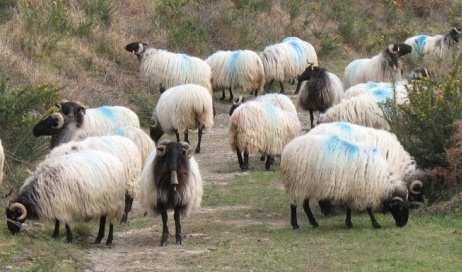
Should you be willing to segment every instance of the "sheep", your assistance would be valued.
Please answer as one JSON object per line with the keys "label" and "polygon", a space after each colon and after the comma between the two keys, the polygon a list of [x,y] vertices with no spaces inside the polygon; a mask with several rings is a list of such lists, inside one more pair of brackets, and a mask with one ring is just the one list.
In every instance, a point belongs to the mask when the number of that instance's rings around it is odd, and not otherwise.
{"label": "sheep", "polygon": [[133,141],[137,145],[139,152],[140,150],[142,164],[144,165],[148,157],[152,152],[155,148],[155,144],[148,134],[144,130],[140,128],[128,126],[126,127],[122,127],[115,129],[114,134],[125,137]]}
{"label": "sheep", "polygon": [[251,92],[256,96],[259,91],[263,89],[265,81],[264,69],[263,64],[258,54],[250,50],[238,50],[234,51],[218,51],[207,58],[206,61],[210,66],[212,70],[212,85],[213,89],[222,89],[222,95],[221,100],[225,100],[225,89],[229,89],[230,99],[229,97],[230,102],[233,98],[233,90],[241,90],[244,92]]}
{"label": "sheep", "polygon": [[455,50],[458,44],[461,33],[457,28],[452,28],[449,32],[443,35],[436,35],[432,36],[426,35],[419,35],[411,37],[406,39],[404,43],[412,47],[412,51],[411,56],[414,60],[425,58],[436,58],[441,59],[443,58]]}
{"label": "sheep", "polygon": [[[270,93],[271,94],[267,94],[259,96],[255,98],[255,101],[257,101],[265,103],[269,103],[276,107],[280,108],[281,110],[291,112],[297,114],[297,111],[295,106],[291,99],[286,95],[282,94]],[[241,96],[238,99],[233,102],[233,104],[230,109],[230,115],[231,115],[233,111],[243,103],[250,100],[246,99]]]}
{"label": "sheep", "polygon": [[[324,112],[330,107],[339,103],[342,99],[344,91],[342,82],[336,75],[327,71],[323,68],[317,66],[309,65],[305,70],[298,78],[298,82],[296,93],[297,95],[300,89],[300,87],[302,91],[299,96],[299,104],[302,109],[309,111],[311,123],[311,128],[314,127],[314,111]],[[302,88],[301,86],[303,81],[306,81]]]}
{"label": "sheep", "polygon": [[125,211],[121,222],[126,222],[128,218],[128,214],[131,210],[132,204],[135,197],[135,191],[137,187],[136,185],[142,170],[142,157],[139,149],[131,140],[125,137],[113,135],[114,136],[106,136],[88,137],[81,141],[72,141],[54,148],[47,156],[47,158],[57,158],[67,154],[79,152],[87,150],[96,150],[109,153],[119,159],[123,164],[126,174],[126,194],[125,198],[126,204]]}
{"label": "sheep", "polygon": [[211,83],[211,68],[206,62],[199,58],[183,54],[173,53],[165,50],[157,49],[150,47],[145,43],[141,42],[134,42],[124,46],[127,51],[136,55],[140,63],[140,75],[143,80],[147,82],[150,87],[159,89],[161,93],[166,90],[175,86],[185,84],[196,84],[202,86],[210,91],[212,90]]}
{"label": "sheep", "polygon": [[204,129],[213,127],[214,122],[212,97],[206,88],[193,84],[186,84],[174,87],[167,90],[161,95],[153,112],[153,124],[150,130],[151,138],[157,143],[164,133],[168,133],[175,132],[178,143],[180,139],[179,133],[184,133],[184,140],[189,143],[188,134],[188,129],[198,129],[198,142],[194,153],[200,153],[200,148],[203,131]]}
{"label": "sheep", "polygon": [[[231,148],[236,152],[240,168],[245,171],[249,169],[249,163],[248,159],[249,153],[260,153],[266,157],[265,169],[269,170],[274,160],[274,156],[281,154],[283,147],[292,139],[301,133],[301,125],[296,113],[282,110],[271,103],[253,100],[255,101],[249,101],[230,111],[230,120],[229,135]],[[243,152],[244,158],[241,157]]]}
{"label": "sheep", "polygon": [[332,107],[324,113],[320,115],[318,123],[325,123],[343,121],[353,123],[359,125],[381,129],[389,130],[390,128],[389,123],[384,119],[383,111],[377,102],[376,98],[370,94],[361,94],[363,95],[356,96],[346,100],[343,100],[338,104]]}
{"label": "sheep", "polygon": [[378,103],[382,103],[388,100],[395,100],[398,105],[405,104],[409,102],[408,93],[408,89],[412,86],[408,85],[408,81],[400,81],[395,83],[389,82],[380,82],[368,81],[370,82],[357,84],[353,86],[346,90],[344,98],[347,99],[364,94],[369,94],[373,96]]}
{"label": "sheep", "polygon": [[421,171],[417,169],[416,163],[414,160],[401,144],[395,134],[388,132],[388,131],[361,126],[345,122],[336,122],[332,123],[322,124],[313,129],[308,133],[311,135],[334,135],[354,142],[366,144],[375,147],[381,152],[394,174],[395,174],[406,183],[409,191],[409,195],[408,197],[410,201],[423,201],[423,183],[418,179]]}
{"label": "sheep", "polygon": [[401,57],[412,52],[412,47],[406,44],[391,44],[383,51],[377,55],[371,58],[357,59],[346,66],[344,77],[344,86],[346,89],[356,84],[369,81],[397,81],[401,80],[400,56]]}
{"label": "sheep", "polygon": [[113,238],[113,221],[121,218],[124,210],[125,184],[126,175],[121,161],[109,153],[91,150],[93,151],[84,151],[46,160],[39,164],[34,172],[24,183],[19,190],[18,194],[11,202],[6,210],[7,226],[11,233],[15,234],[20,231],[26,219],[42,219],[55,220],[55,227],[53,235],[56,239],[59,235],[59,224],[64,223],[66,227],[66,234],[67,242],[72,242],[71,224],[78,220],[87,220],[100,217],[100,227],[95,243],[100,243],[104,235],[106,219],[109,218],[110,226],[106,244],[111,245]]}
{"label": "sheep", "polygon": [[5,161],[5,157],[3,148],[1,139],[0,141],[0,185],[2,184],[3,180],[3,172]]}
{"label": "sheep", "polygon": [[180,216],[187,216],[192,212],[200,207],[203,193],[202,177],[200,173],[198,164],[192,156],[192,149],[188,143],[182,142],[163,141],[158,144],[157,149],[150,157],[143,170],[141,178],[142,188],[144,195],[142,198],[142,204],[146,210],[156,215],[160,214],[162,218],[163,229],[160,246],[166,245],[169,234],[167,223],[167,210],[174,210],[174,215],[176,234],[176,244],[181,245],[182,241]]}
{"label": "sheep", "polygon": [[260,54],[261,60],[262,58],[266,78],[266,82],[269,86],[275,81],[279,82],[281,89],[281,93],[285,93],[283,82],[297,78],[298,75],[301,74],[308,64],[318,65],[317,55],[312,45],[296,37],[288,37],[280,43],[268,46]]}
{"label": "sheep", "polygon": [[78,102],[63,101],[58,104],[59,111],[54,113],[38,122],[33,129],[33,134],[35,137],[46,136],[51,136],[50,149],[62,144],[74,140],[80,140],[90,136],[100,136],[112,134],[115,128],[126,126],[140,127],[139,117],[135,113],[126,107],[116,106],[104,106],[97,108],[92,108],[88,109]]}
{"label": "sheep", "polygon": [[345,223],[348,228],[352,228],[351,215],[352,209],[360,211],[367,210],[374,228],[381,227],[373,215],[373,211],[378,209],[391,212],[397,226],[402,227],[407,224],[409,212],[406,186],[398,177],[392,174],[386,161],[377,149],[366,145],[354,143],[337,136],[325,135],[311,135],[307,134],[296,138],[287,145],[282,153],[281,164],[281,171],[285,189],[289,197],[291,210],[291,224],[294,229],[298,229],[297,216],[297,205],[302,204],[310,223],[314,228],[319,226],[310,209],[309,200],[316,200],[329,199],[337,203],[347,205]]}

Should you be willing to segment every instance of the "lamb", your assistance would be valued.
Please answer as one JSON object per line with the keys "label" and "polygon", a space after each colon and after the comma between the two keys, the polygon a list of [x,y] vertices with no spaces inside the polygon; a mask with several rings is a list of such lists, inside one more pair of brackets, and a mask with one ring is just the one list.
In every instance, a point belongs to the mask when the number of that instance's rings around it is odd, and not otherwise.
{"label": "lamb", "polygon": [[336,122],[332,123],[322,124],[313,129],[308,133],[311,135],[334,135],[353,142],[366,144],[377,148],[381,153],[389,165],[393,173],[405,182],[409,191],[409,195],[408,197],[410,201],[423,201],[423,183],[418,179],[421,175],[421,171],[417,169],[416,163],[414,160],[401,144],[395,135],[387,131],[360,126],[345,122]]}
{"label": "lamb", "polygon": [[61,144],[74,140],[80,140],[90,136],[96,136],[111,135],[116,128],[127,126],[140,127],[139,117],[135,113],[126,107],[116,106],[104,106],[97,108],[88,109],[78,102],[63,101],[57,105],[60,110],[43,119],[34,126],[33,133],[35,137],[46,136],[51,136],[51,141],[50,145],[51,149]]}
{"label": "lamb", "polygon": [[344,87],[348,88],[356,84],[369,81],[397,81],[401,80],[401,72],[400,57],[411,53],[412,47],[406,44],[391,44],[383,51],[377,55],[371,58],[357,59],[352,62],[345,67],[344,83]]}
{"label": "lamb", "polygon": [[113,238],[113,221],[121,218],[124,210],[125,186],[126,175],[121,161],[108,153],[99,151],[84,151],[55,158],[51,158],[40,163],[32,175],[27,179],[20,189],[18,194],[13,200],[6,210],[7,226],[11,233],[15,234],[20,231],[26,219],[41,219],[55,220],[55,229],[52,237],[59,237],[59,223],[65,223],[67,242],[72,242],[72,234],[70,226],[77,220],[87,220],[100,217],[100,227],[95,243],[100,243],[104,235],[106,218],[109,219],[110,226],[106,244],[111,245]]}
{"label": "lamb", "polygon": [[140,128],[128,126],[124,127],[117,128],[113,134],[125,137],[129,139],[135,143],[138,149],[140,151],[142,164],[143,166],[148,157],[152,152],[155,148],[155,144],[148,134],[144,130]]}
{"label": "lamb", "polygon": [[3,180],[3,173],[4,169],[5,157],[3,148],[1,140],[0,141],[0,185],[2,184]]}
{"label": "lamb", "polygon": [[258,54],[250,50],[238,50],[234,51],[218,51],[207,58],[206,61],[210,66],[212,70],[212,86],[214,90],[219,89],[223,90],[221,100],[225,100],[225,89],[229,89],[230,101],[233,99],[233,90],[239,89],[240,91],[253,93],[256,97],[259,91],[263,89],[265,81],[264,69],[263,64]]}
{"label": "lamb", "polygon": [[[230,111],[230,125],[229,132],[231,149],[236,152],[240,168],[245,171],[249,169],[249,160],[248,162],[249,153],[259,153],[266,157],[265,169],[269,170],[274,160],[274,156],[281,154],[283,147],[292,139],[301,133],[301,125],[296,113],[282,110],[278,107],[268,102],[256,101],[249,101]],[[244,157],[242,159],[242,152]]]}
{"label": "lamb", "polygon": [[411,56],[414,60],[421,59],[425,59],[434,58],[441,59],[453,52],[457,47],[461,33],[458,29],[454,27],[447,33],[443,35],[436,35],[432,36],[426,35],[419,35],[411,37],[406,39],[404,43],[412,47],[412,52]]}
{"label": "lamb", "polygon": [[168,218],[167,211],[174,210],[174,215],[176,234],[176,244],[181,245],[182,243],[180,216],[187,216],[192,212],[200,207],[203,193],[202,177],[200,173],[198,164],[192,156],[192,149],[188,143],[182,142],[163,141],[158,144],[157,149],[150,158],[146,164],[141,177],[144,194],[142,198],[144,208],[155,215],[160,214],[162,217],[163,229],[160,246],[166,245],[169,235],[167,223]]}
{"label": "lamb", "polygon": [[189,143],[188,134],[188,129],[198,129],[198,141],[195,152],[200,154],[200,148],[203,131],[204,129],[213,127],[214,122],[212,97],[207,89],[198,85],[190,84],[186,84],[171,88],[164,92],[160,97],[153,113],[153,125],[150,132],[152,138],[157,143],[164,133],[168,133],[175,132],[178,143],[180,139],[179,133],[184,133],[184,140]]}
{"label": "lamb", "polygon": [[330,107],[339,103],[342,99],[344,91],[341,80],[334,74],[327,71],[323,68],[317,66],[309,65],[303,73],[298,78],[298,83],[296,93],[296,95],[299,91],[303,81],[307,81],[302,86],[302,91],[299,96],[299,104],[301,108],[310,112],[311,128],[314,128],[314,111],[324,112]]}
{"label": "lamb", "polygon": [[126,184],[126,192],[125,201],[126,205],[124,214],[121,222],[126,222],[128,218],[128,214],[131,210],[132,204],[135,197],[135,191],[137,187],[137,182],[142,170],[142,156],[137,146],[128,138],[120,136],[99,136],[97,137],[89,137],[81,141],[72,141],[54,148],[47,156],[47,158],[57,158],[69,154],[89,150],[96,150],[109,153],[119,159],[123,164],[127,179],[125,180]]}
{"label": "lamb", "polygon": [[159,89],[161,93],[165,90],[178,85],[187,84],[195,84],[200,85],[211,91],[211,80],[212,76],[210,67],[206,62],[199,58],[183,54],[172,53],[165,50],[157,49],[150,47],[145,43],[141,42],[134,42],[124,46],[127,51],[136,55],[140,63],[140,74],[142,79],[147,82],[150,87]]}
{"label": "lamb", "polygon": [[308,135],[298,137],[289,143],[284,149],[281,160],[281,171],[285,189],[289,197],[291,210],[291,224],[294,229],[298,229],[297,216],[297,205],[303,204],[304,209],[311,225],[315,228],[319,226],[309,206],[309,200],[318,201],[324,199],[329,199],[337,203],[347,205],[345,223],[348,228],[352,228],[351,215],[352,210],[367,210],[374,228],[381,228],[374,216],[373,211],[378,209],[391,212],[397,226],[402,227],[407,224],[409,212],[406,187],[400,179],[391,173],[388,164],[377,149],[369,146],[355,143],[336,136],[324,135]]}
{"label": "lamb", "polygon": [[376,98],[369,94],[361,94],[363,95],[356,96],[346,100],[343,100],[338,104],[332,107],[324,113],[320,115],[318,123],[325,123],[342,121],[364,126],[380,129],[389,130],[390,128],[389,123],[384,119],[383,111],[377,102]]}

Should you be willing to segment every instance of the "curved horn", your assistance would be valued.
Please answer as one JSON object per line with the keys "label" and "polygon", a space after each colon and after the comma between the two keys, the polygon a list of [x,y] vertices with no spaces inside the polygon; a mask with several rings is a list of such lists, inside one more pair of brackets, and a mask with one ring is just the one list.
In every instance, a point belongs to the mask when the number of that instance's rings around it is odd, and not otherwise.
{"label": "curved horn", "polygon": [[392,198],[392,201],[395,201],[404,202],[403,198],[398,196],[396,196]]}
{"label": "curved horn", "polygon": [[413,194],[417,195],[423,193],[421,192],[423,185],[423,183],[419,180],[415,180],[410,184],[409,189],[409,191]]}
{"label": "curved horn", "polygon": [[51,116],[52,118],[57,120],[57,124],[54,126],[53,127],[53,128],[58,129],[62,128],[64,124],[64,116],[63,118],[62,114],[58,113],[53,113]]}
{"label": "curved horn", "polygon": [[26,207],[22,204],[18,202],[14,202],[16,203],[11,204],[9,208],[10,210],[14,209],[18,209],[22,212],[21,213],[20,217],[17,218],[18,222],[20,220],[24,220],[27,216],[27,211]]}
{"label": "curved horn", "polygon": [[186,142],[180,142],[180,143],[182,146],[183,150],[184,150],[187,157],[190,158],[192,155],[192,147]]}
{"label": "curved horn", "polygon": [[159,144],[157,147],[157,155],[160,156],[164,156],[166,154],[167,148],[167,142],[164,141],[160,143]]}

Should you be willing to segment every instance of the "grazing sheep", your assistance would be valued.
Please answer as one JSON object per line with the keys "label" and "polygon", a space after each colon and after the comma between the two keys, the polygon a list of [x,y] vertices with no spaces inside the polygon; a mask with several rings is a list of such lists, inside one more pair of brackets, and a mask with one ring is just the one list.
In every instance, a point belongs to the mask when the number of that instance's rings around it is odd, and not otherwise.
{"label": "grazing sheep", "polygon": [[7,225],[12,234],[19,232],[26,219],[42,219],[55,220],[55,230],[52,237],[59,237],[59,223],[65,223],[67,242],[72,242],[71,224],[78,220],[87,220],[100,217],[100,227],[95,243],[100,243],[104,235],[106,217],[110,223],[108,238],[106,244],[111,245],[113,237],[113,221],[121,218],[124,210],[125,188],[125,171],[121,161],[108,153],[99,151],[83,151],[56,158],[51,158],[39,164],[33,174],[27,179],[20,189],[18,194],[11,203],[6,210]]}
{"label": "grazing sheep", "polygon": [[129,127],[123,127],[117,128],[113,134],[125,137],[133,141],[136,145],[141,154],[142,164],[144,164],[148,157],[152,152],[155,148],[155,144],[148,134],[144,130],[140,128],[128,126]]}
{"label": "grazing sheep", "polygon": [[203,186],[198,164],[192,156],[192,149],[188,143],[184,142],[179,142],[163,141],[158,144],[156,152],[151,155],[144,168],[141,179],[142,180],[143,192],[142,203],[145,209],[156,215],[158,214],[162,215],[163,229],[161,241],[161,246],[165,246],[169,236],[167,221],[167,210],[174,210],[174,215],[176,234],[176,244],[182,244],[180,215],[187,216],[193,211],[199,208],[201,203],[203,192]]}
{"label": "grazing sheep", "polygon": [[418,179],[420,172],[417,168],[414,160],[401,144],[394,134],[384,130],[375,129],[344,122],[335,122],[333,123],[321,124],[313,129],[308,133],[311,135],[334,135],[353,142],[370,145],[377,148],[381,153],[389,165],[393,173],[406,183],[409,191],[409,201],[423,201],[423,183]]}
{"label": "grazing sheep", "polygon": [[381,129],[389,130],[389,124],[384,118],[383,111],[380,107],[375,97],[370,94],[361,94],[363,95],[356,96],[346,100],[343,100],[338,104],[332,107],[324,113],[320,115],[318,123],[326,123],[342,121],[352,123],[359,125]]}
{"label": "grazing sheep", "polygon": [[281,160],[281,169],[284,186],[288,194],[291,206],[291,224],[294,229],[299,228],[296,213],[297,205],[302,204],[312,227],[319,227],[310,209],[309,200],[318,200],[328,199],[347,206],[345,223],[347,227],[352,228],[351,215],[352,210],[367,210],[374,228],[380,228],[380,224],[376,220],[373,214],[373,210],[380,209],[384,211],[390,211],[395,220],[397,226],[402,227],[407,224],[409,213],[407,201],[407,189],[403,182],[390,171],[388,164],[377,149],[369,146],[355,143],[336,136],[320,135],[307,135],[298,137],[289,143],[284,149]]}
{"label": "grazing sheep", "polygon": [[150,132],[152,138],[157,143],[163,134],[174,132],[179,142],[180,140],[179,133],[184,133],[185,142],[189,142],[188,133],[188,129],[198,129],[198,141],[195,152],[200,154],[200,147],[203,131],[204,129],[213,127],[214,122],[212,97],[207,89],[198,85],[190,84],[186,84],[171,88],[164,92],[160,97],[153,113],[153,125]]}
{"label": "grazing sheep", "polygon": [[243,92],[249,92],[257,95],[259,91],[263,89],[265,81],[264,68],[260,57],[254,52],[250,50],[238,50],[234,51],[218,51],[207,58],[206,61],[210,66],[212,71],[212,86],[214,90],[221,89],[222,91],[221,101],[225,99],[225,89],[229,89],[230,98],[230,102],[233,98],[233,90],[240,90]]}
{"label": "grazing sheep", "polygon": [[425,35],[419,35],[411,37],[407,39],[404,43],[412,47],[411,57],[416,60],[422,58],[437,58],[441,59],[448,55],[448,54],[456,49],[458,44],[461,33],[457,28],[452,28],[449,32],[443,35],[437,35],[433,36]]}
{"label": "grazing sheep", "polygon": [[[283,110],[271,103],[253,100],[255,101],[249,101],[230,111],[230,126],[229,130],[230,142],[231,147],[237,154],[239,165],[242,170],[248,170],[249,166],[248,157],[250,153],[259,153],[267,157],[265,167],[268,171],[274,161],[274,156],[281,154],[283,148],[289,141],[300,134],[301,130],[301,125],[296,113]],[[244,156],[242,159],[242,152]]]}
{"label": "grazing sheep", "polygon": [[46,136],[51,136],[51,140],[50,147],[53,148],[61,144],[74,140],[80,140],[90,136],[100,136],[113,134],[113,131],[117,128],[127,126],[140,127],[139,117],[134,112],[127,108],[119,106],[104,106],[97,108],[86,109],[84,106],[77,102],[70,102],[66,101],[58,104],[59,112],[54,113],[42,120],[34,126],[33,133],[35,137]]}
{"label": "grazing sheep", "polygon": [[142,79],[148,83],[151,88],[159,88],[161,93],[165,90],[178,85],[187,84],[196,84],[204,87],[211,91],[211,71],[210,67],[206,62],[199,58],[190,56],[183,54],[172,53],[165,50],[157,49],[150,47],[145,43],[139,42],[135,42],[124,46],[127,51],[136,55],[140,63],[140,74]]}
{"label": "grazing sheep", "polygon": [[137,146],[129,138],[113,135],[115,136],[104,136],[90,137],[86,138],[82,141],[72,141],[54,148],[46,158],[57,158],[69,154],[89,150],[95,150],[109,153],[119,159],[123,164],[127,179],[125,180],[126,184],[126,205],[124,215],[121,222],[126,222],[128,218],[128,214],[131,210],[132,204],[135,197],[135,191],[137,182],[142,170],[142,159],[141,154]]}
{"label": "grazing sheep", "polygon": [[4,175],[3,173],[4,169],[5,157],[3,148],[1,140],[0,141],[0,185],[2,184],[3,180],[3,175]]}
{"label": "grazing sheep", "polygon": [[[309,65],[303,73],[298,78],[298,83],[296,93],[298,93],[301,86],[302,85],[302,91],[299,96],[299,104],[301,108],[310,112],[311,128],[314,127],[314,111],[324,112],[330,107],[339,103],[342,99],[344,91],[341,80],[334,74],[329,72],[324,69],[317,66]],[[303,85],[301,83],[307,81]]]}
{"label": "grazing sheep", "polygon": [[352,62],[345,68],[344,83],[344,87],[347,88],[360,83],[370,81],[397,81],[401,80],[400,56],[401,57],[412,52],[412,47],[406,44],[392,44],[379,54],[371,58],[357,59]]}

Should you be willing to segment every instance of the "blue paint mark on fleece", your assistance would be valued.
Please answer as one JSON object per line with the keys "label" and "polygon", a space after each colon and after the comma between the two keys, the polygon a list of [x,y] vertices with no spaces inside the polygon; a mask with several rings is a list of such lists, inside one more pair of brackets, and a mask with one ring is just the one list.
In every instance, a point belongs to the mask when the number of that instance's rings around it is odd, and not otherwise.
{"label": "blue paint mark on fleece", "polygon": [[125,136],[126,132],[126,129],[124,128],[118,128],[116,129],[115,129],[114,133],[117,135],[121,136]]}
{"label": "blue paint mark on fleece", "polygon": [[231,53],[230,59],[228,63],[228,70],[230,74],[230,77],[231,81],[237,81],[239,80],[238,75],[239,70],[238,65],[239,60],[241,55],[242,50],[238,50]]}
{"label": "blue paint mark on fleece", "polygon": [[191,71],[191,64],[192,62],[191,57],[185,54],[181,54],[181,69],[182,73],[190,73]]}
{"label": "blue paint mark on fleece", "polygon": [[369,89],[372,89],[377,87],[381,84],[380,83],[373,81],[369,81],[366,83],[366,87]]}
{"label": "blue paint mark on fleece", "polygon": [[427,40],[429,36],[425,35],[420,35],[415,38],[415,49],[418,55],[423,55],[423,50]]}
{"label": "blue paint mark on fleece", "polygon": [[291,40],[293,41],[289,41],[288,43],[294,50],[295,55],[294,55],[297,62],[300,63],[305,61],[306,59],[303,48],[299,42],[295,40]]}
{"label": "blue paint mark on fleece", "polygon": [[283,39],[283,42],[289,42],[293,41],[298,42],[301,40],[297,37],[287,37]]}
{"label": "blue paint mark on fleece", "polygon": [[350,123],[346,122],[338,122],[336,125],[338,128],[345,132],[350,132],[352,131],[352,127]]}
{"label": "blue paint mark on fleece", "polygon": [[104,117],[113,121],[115,121],[115,120],[117,116],[115,115],[117,115],[113,108],[114,107],[107,106],[104,106],[97,108],[97,111],[104,116]]}
{"label": "blue paint mark on fleece", "polygon": [[384,102],[389,99],[392,99],[392,94],[389,89],[383,88],[384,87],[380,88],[381,87],[374,89],[372,92],[372,94],[377,102],[382,103],[380,102]]}
{"label": "blue paint mark on fleece", "polygon": [[326,155],[331,155],[340,153],[344,153],[347,157],[356,157],[359,153],[359,149],[358,145],[350,141],[344,139],[337,136],[330,136],[324,144],[323,148]]}

